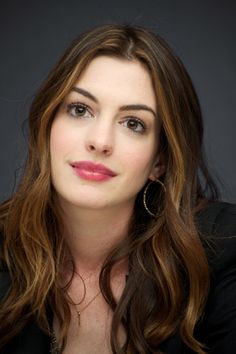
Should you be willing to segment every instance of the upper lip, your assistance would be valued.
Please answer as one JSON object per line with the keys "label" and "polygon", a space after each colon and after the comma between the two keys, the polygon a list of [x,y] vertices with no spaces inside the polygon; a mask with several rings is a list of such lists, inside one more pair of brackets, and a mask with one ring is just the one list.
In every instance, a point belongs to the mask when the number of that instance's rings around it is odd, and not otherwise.
{"label": "upper lip", "polygon": [[71,163],[71,166],[74,168],[82,169],[88,171],[96,173],[98,173],[111,176],[116,176],[116,173],[110,169],[103,165],[98,163],[95,163],[91,161],[76,161]]}

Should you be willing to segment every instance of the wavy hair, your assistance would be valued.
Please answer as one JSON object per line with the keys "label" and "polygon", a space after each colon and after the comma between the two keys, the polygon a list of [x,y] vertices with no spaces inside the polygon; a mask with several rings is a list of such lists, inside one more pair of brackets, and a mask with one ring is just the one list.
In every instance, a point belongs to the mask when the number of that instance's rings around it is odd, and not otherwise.
{"label": "wavy hair", "polygon": [[[217,189],[208,172],[204,161],[203,146],[203,131],[201,109],[192,83],[182,63],[161,37],[147,29],[137,26],[111,24],[96,27],[82,34],[74,41],[53,69],[33,100],[29,116],[28,155],[22,179],[15,194],[0,206],[0,226],[3,240],[2,253],[2,266],[9,270],[12,281],[11,286],[1,306],[0,319],[0,348],[8,342],[33,318],[42,330],[49,334],[51,333],[48,309],[51,308],[59,320],[60,334],[60,343],[65,343],[70,320],[70,312],[66,290],[60,286],[61,265],[65,256],[64,251],[65,247],[62,235],[63,225],[55,199],[56,195],[51,182],[49,141],[52,122],[59,106],[88,64],[99,55],[113,56],[123,60],[138,61],[143,64],[150,74],[157,99],[158,111],[162,126],[160,140],[166,163],[166,172],[161,178],[167,193],[161,193],[158,185],[152,189],[151,209],[156,210],[157,218],[152,218],[146,214],[142,204],[142,189],[137,196],[127,240],[117,246],[107,258],[100,274],[100,288],[105,299],[113,311],[113,315],[110,340],[113,353],[161,353],[161,343],[178,331],[186,345],[199,354],[205,353],[204,347],[194,336],[194,329],[202,314],[209,289],[209,276],[208,263],[197,227],[196,216],[206,201],[217,199]],[[110,284],[109,277],[113,265],[124,257],[128,257],[130,270],[129,277],[121,297],[118,302],[114,298]],[[121,347],[118,340],[118,329],[121,322],[126,330],[127,338],[125,345]]]}

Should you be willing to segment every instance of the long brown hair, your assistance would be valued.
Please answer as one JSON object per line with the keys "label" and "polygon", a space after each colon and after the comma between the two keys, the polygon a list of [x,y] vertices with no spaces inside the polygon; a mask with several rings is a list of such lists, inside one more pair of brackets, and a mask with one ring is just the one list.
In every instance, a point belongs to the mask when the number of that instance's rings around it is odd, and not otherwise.
{"label": "long brown hair", "polygon": [[[217,198],[217,190],[209,175],[204,161],[202,149],[203,131],[201,110],[193,85],[183,65],[162,38],[146,29],[127,25],[103,25],[95,28],[83,34],[75,40],[51,72],[33,101],[29,117],[29,142],[28,155],[24,175],[15,195],[0,206],[0,225],[3,239],[2,254],[2,265],[9,270],[12,281],[11,286],[1,307],[0,318],[0,347],[4,346],[33,317],[40,327],[49,334],[51,329],[48,317],[48,308],[51,308],[59,320],[61,343],[65,342],[70,319],[70,311],[65,290],[60,286],[60,266],[63,261],[64,241],[62,235],[63,226],[55,201],[55,195],[50,177],[50,161],[49,140],[52,121],[59,106],[85,68],[94,57],[101,55],[115,56],[124,60],[137,60],[143,64],[150,73],[157,99],[159,117],[162,123],[161,136],[161,148],[166,158],[166,173],[161,177],[167,192],[161,193],[158,185],[152,189],[151,209],[156,210],[157,218],[152,218],[146,213],[142,203],[142,189],[137,197],[129,232],[128,241],[116,247],[106,260],[100,275],[100,286],[104,297],[113,310],[113,318],[111,332],[111,346],[114,353],[137,353],[160,352],[160,344],[178,330],[186,345],[198,353],[205,353],[203,347],[194,337],[194,328],[202,313],[208,292],[209,283],[208,264],[196,224],[195,216],[204,201]],[[117,304],[113,296],[109,281],[109,275],[114,264],[128,255],[130,272],[123,294]],[[127,332],[127,341],[124,347],[120,347],[117,337],[120,322]]]}

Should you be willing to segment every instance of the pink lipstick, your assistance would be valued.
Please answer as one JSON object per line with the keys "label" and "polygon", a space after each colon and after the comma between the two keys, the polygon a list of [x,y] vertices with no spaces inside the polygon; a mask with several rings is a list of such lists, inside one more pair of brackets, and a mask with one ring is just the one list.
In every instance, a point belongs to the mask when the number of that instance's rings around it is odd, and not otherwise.
{"label": "pink lipstick", "polygon": [[77,162],[73,162],[70,164],[74,171],[76,175],[83,179],[87,180],[96,181],[104,181],[110,179],[115,176],[116,176],[116,173],[112,171],[112,170],[101,164],[99,164],[89,161],[81,161]]}

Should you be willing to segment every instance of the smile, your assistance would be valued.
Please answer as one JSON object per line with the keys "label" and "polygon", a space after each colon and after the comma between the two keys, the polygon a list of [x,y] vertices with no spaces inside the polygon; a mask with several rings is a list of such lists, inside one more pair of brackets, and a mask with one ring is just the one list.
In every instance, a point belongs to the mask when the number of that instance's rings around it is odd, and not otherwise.
{"label": "smile", "polygon": [[101,164],[97,164],[93,162],[89,161],[80,161],[78,162],[73,162],[70,164],[74,171],[76,175],[83,179],[87,180],[96,181],[104,181],[116,176],[116,173],[112,171],[112,170]]}

